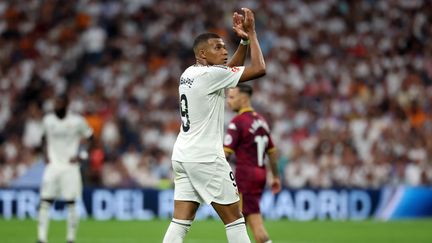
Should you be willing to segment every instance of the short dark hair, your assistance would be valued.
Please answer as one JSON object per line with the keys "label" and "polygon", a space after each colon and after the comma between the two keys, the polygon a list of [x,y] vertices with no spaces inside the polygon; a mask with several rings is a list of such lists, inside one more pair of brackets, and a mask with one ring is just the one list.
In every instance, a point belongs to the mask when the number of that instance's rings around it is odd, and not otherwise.
{"label": "short dark hair", "polygon": [[218,34],[212,33],[205,33],[198,35],[195,39],[193,45],[193,49],[196,54],[197,48],[201,43],[206,42],[210,39],[217,38],[221,38]]}
{"label": "short dark hair", "polygon": [[236,87],[238,88],[240,93],[244,93],[246,94],[250,97],[251,97],[253,93],[253,89],[252,86],[245,84],[238,84]]}

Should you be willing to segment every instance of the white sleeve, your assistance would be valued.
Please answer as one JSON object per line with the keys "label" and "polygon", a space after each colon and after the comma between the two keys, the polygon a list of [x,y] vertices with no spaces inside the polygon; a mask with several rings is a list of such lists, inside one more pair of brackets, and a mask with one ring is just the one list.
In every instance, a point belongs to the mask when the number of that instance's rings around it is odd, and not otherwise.
{"label": "white sleeve", "polygon": [[210,69],[207,73],[208,77],[207,82],[208,80],[207,90],[209,94],[222,89],[235,87],[238,83],[243,72],[245,67],[244,66],[232,67],[224,66],[220,65],[208,66],[209,70]]}
{"label": "white sleeve", "polygon": [[85,117],[80,117],[79,129],[81,136],[85,138],[89,138],[93,133],[93,131],[90,127],[87,122],[84,118]]}

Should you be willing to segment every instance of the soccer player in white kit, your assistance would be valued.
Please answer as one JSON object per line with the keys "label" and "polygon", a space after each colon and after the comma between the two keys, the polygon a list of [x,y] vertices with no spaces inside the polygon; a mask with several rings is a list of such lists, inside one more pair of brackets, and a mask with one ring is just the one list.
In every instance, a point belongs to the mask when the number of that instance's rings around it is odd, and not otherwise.
{"label": "soccer player in white kit", "polygon": [[[250,242],[247,232],[244,219],[239,207],[239,197],[233,173],[225,157],[223,146],[224,122],[224,109],[225,89],[235,87],[238,83],[254,79],[265,75],[265,64],[256,34],[254,16],[251,10],[243,7],[244,15],[233,13],[233,29],[242,40],[237,50],[228,64],[228,51],[223,41],[217,34],[209,33],[201,34],[195,39],[193,47],[196,59],[196,64],[186,69],[180,79],[179,91],[181,122],[180,132],[173,149],[172,164],[175,175],[174,214],[163,240],[164,243],[181,243],[190,227],[200,203],[211,204],[222,220],[225,225],[227,238],[229,243]],[[249,47],[250,46],[251,65],[242,67]]]}
{"label": "soccer player in white kit", "polygon": [[43,176],[40,191],[40,199],[38,222],[38,243],[47,243],[47,237],[49,221],[49,211],[54,201],[60,199],[66,203],[67,207],[67,230],[66,241],[70,243],[75,241],[76,234],[79,218],[75,208],[76,201],[81,197],[82,191],[82,180],[81,176],[78,152],[82,139],[89,139],[92,135],[92,130],[82,116],[67,112],[68,100],[66,96],[56,97],[55,106],[55,112],[47,114],[43,119],[44,137],[46,144],[47,164]]}

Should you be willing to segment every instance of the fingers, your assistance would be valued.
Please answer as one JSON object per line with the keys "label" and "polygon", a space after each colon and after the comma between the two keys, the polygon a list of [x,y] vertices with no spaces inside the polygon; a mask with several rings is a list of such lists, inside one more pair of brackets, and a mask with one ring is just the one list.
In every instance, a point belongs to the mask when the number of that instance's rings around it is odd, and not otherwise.
{"label": "fingers", "polygon": [[245,18],[253,18],[253,12],[248,8],[241,8],[243,11],[245,15]]}
{"label": "fingers", "polygon": [[243,39],[249,39],[248,34],[243,30],[242,26],[234,26],[232,27],[234,31],[237,35],[239,37]]}
{"label": "fingers", "polygon": [[244,13],[244,20],[241,22],[243,22],[243,26],[246,32],[249,32],[254,31],[255,27],[255,21],[253,13],[250,9],[246,8],[241,8],[241,9]]}
{"label": "fingers", "polygon": [[233,23],[236,25],[241,25],[244,19],[243,15],[239,14],[236,12],[234,12],[233,17]]}
{"label": "fingers", "polygon": [[246,12],[250,12],[252,11],[248,8],[243,7],[243,8],[240,9],[246,13]]}
{"label": "fingers", "polygon": [[238,13],[236,12],[234,12],[233,17],[233,22],[235,23],[236,22],[238,17]]}
{"label": "fingers", "polygon": [[243,15],[238,13],[239,12],[234,12],[233,15],[233,25],[232,27],[234,31],[237,35],[243,39],[248,39],[248,34],[247,36],[246,30],[244,26],[244,21],[245,19]]}

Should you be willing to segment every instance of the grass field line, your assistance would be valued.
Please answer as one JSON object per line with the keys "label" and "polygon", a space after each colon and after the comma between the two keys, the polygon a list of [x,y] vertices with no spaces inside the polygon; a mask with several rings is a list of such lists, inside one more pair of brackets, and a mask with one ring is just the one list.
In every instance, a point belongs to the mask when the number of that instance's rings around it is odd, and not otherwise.
{"label": "grass field line", "polygon": [[[294,222],[285,220],[266,222],[270,234],[274,243],[374,243],[405,243],[409,242],[422,243],[432,243],[432,218],[427,220],[378,222],[373,221],[355,222],[332,222],[328,221],[300,222]],[[135,221],[126,222],[113,220],[104,222],[94,221],[83,221],[78,232],[78,243],[139,243],[148,242],[153,243],[161,242],[164,234],[169,224],[169,220],[155,220],[147,222]],[[16,243],[35,242],[37,231],[36,222],[32,220],[0,220],[0,243]],[[226,233],[219,221],[207,220],[195,225],[185,238],[185,243],[222,243],[227,242]],[[65,222],[50,222],[49,238],[51,243],[65,242]]]}
{"label": "grass field line", "polygon": [[[191,239],[185,240],[185,243],[204,243],[202,242],[209,243],[220,243],[220,240],[213,240],[203,239],[199,239],[193,238],[195,239]],[[273,243],[311,243],[313,242],[305,241],[273,241]]]}

